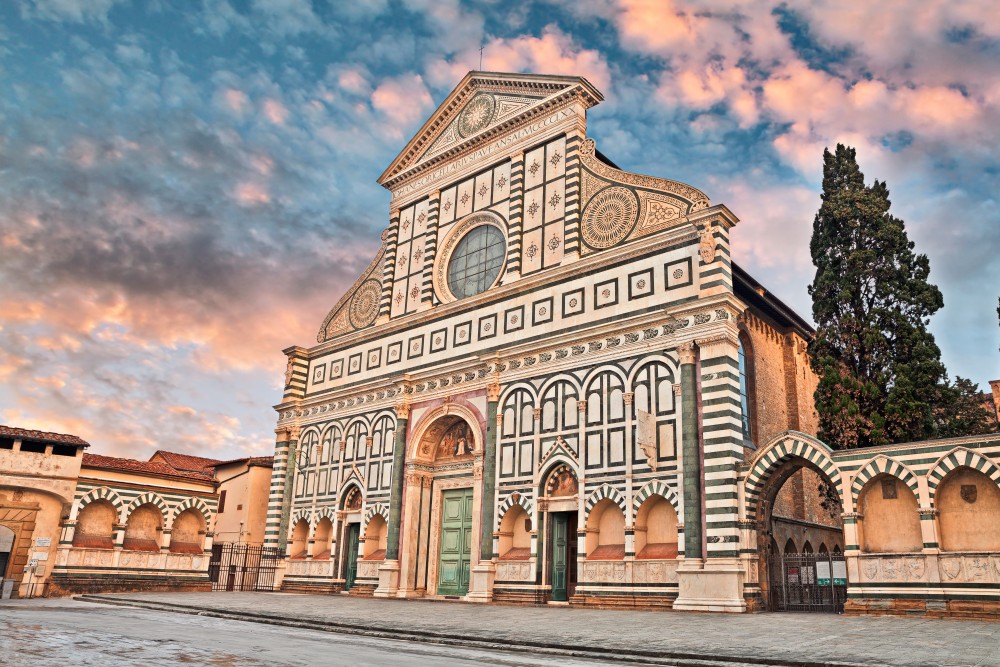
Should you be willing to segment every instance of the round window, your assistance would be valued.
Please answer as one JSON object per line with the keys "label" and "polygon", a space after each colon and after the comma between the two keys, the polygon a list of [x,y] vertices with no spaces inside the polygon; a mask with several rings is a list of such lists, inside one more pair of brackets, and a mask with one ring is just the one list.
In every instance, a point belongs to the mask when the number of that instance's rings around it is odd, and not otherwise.
{"label": "round window", "polygon": [[448,287],[456,299],[477,295],[485,291],[494,284],[503,266],[506,249],[506,241],[501,231],[490,223],[474,227],[460,240],[450,258],[448,266]]}

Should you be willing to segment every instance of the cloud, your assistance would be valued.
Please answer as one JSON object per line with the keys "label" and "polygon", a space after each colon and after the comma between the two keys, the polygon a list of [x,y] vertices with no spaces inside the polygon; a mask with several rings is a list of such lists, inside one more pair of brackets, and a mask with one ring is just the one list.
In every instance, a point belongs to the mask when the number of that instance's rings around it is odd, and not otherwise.
{"label": "cloud", "polygon": [[23,7],[23,12],[26,16],[50,21],[64,21],[78,23],[93,21],[105,22],[111,9],[123,0],[29,0]]}
{"label": "cloud", "polygon": [[387,128],[395,137],[402,138],[404,130],[411,129],[434,108],[434,103],[422,77],[418,74],[407,74],[382,81],[371,94],[371,105],[390,124]]}

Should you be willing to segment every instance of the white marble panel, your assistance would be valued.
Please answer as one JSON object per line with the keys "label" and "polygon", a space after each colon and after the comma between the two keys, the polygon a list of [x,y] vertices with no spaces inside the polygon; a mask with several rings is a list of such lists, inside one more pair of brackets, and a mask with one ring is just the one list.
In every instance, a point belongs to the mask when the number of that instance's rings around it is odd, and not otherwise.
{"label": "white marble panel", "polygon": [[439,218],[442,225],[454,221],[456,209],[456,187],[454,186],[443,191],[441,197]]}
{"label": "white marble panel", "polygon": [[524,187],[526,190],[540,185],[544,182],[545,168],[544,170],[545,156],[544,147],[540,147],[525,154],[524,171]]}
{"label": "white marble panel", "polygon": [[488,171],[483,173],[476,177],[474,184],[474,210],[481,210],[491,205],[493,201],[492,191],[493,185],[492,171]]}
{"label": "white marble panel", "polygon": [[565,171],[565,160],[566,152],[565,137],[560,137],[547,145],[545,154],[547,173],[547,179],[564,176]]}

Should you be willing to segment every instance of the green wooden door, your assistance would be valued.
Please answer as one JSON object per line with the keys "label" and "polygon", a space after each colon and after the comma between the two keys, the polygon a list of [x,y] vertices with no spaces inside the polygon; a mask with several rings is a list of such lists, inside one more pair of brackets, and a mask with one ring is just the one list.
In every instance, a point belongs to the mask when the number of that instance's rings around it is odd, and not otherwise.
{"label": "green wooden door", "polygon": [[569,556],[568,552],[569,540],[568,530],[569,518],[566,513],[555,513],[551,515],[552,525],[552,601],[568,601],[568,594]]}
{"label": "green wooden door", "polygon": [[438,595],[467,595],[469,586],[472,534],[473,494],[471,489],[444,491],[443,497],[438,584]]}
{"label": "green wooden door", "polygon": [[345,551],[345,579],[344,590],[349,590],[354,584],[357,573],[357,566],[359,543],[359,538],[360,524],[349,524],[347,528],[347,535]]}

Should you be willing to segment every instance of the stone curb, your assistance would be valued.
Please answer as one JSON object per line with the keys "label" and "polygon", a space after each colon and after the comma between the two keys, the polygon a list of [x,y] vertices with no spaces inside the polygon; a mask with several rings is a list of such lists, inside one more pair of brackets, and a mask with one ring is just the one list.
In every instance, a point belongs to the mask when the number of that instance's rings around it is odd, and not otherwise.
{"label": "stone curb", "polygon": [[762,657],[730,656],[711,656],[681,652],[635,649],[624,650],[584,645],[568,648],[560,644],[532,640],[498,641],[493,637],[477,635],[458,636],[432,631],[418,631],[368,624],[364,625],[312,619],[293,619],[269,613],[227,610],[200,606],[88,594],[73,597],[81,601],[227,619],[378,638],[513,652],[525,651],[534,653],[622,662],[663,665],[678,667],[881,667],[875,663],[857,663],[804,660],[786,660]]}

